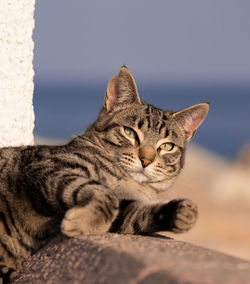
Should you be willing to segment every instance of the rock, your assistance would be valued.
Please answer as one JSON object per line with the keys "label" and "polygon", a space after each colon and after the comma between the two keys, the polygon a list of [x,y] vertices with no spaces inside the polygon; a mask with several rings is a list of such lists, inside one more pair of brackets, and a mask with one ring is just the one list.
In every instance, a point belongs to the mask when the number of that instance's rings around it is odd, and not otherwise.
{"label": "rock", "polygon": [[128,284],[171,283],[175,284],[182,283],[249,283],[250,275],[250,262],[210,250],[206,249],[158,235],[150,236],[119,235],[115,234],[108,234],[103,236],[85,236],[78,239],[74,238],[70,239],[61,235],[52,240],[49,244],[34,255],[27,261],[19,272],[18,276],[14,283],[60,284],[65,283],[69,284],[74,283],[97,283],[99,284],[110,283]]}

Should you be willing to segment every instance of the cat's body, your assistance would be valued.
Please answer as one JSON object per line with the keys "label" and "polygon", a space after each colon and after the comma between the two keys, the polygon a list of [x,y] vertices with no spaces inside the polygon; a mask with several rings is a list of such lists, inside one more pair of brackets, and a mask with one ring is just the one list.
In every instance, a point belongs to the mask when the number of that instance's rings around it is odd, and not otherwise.
{"label": "cat's body", "polygon": [[21,265],[23,261],[61,231],[68,236],[77,236],[81,234],[99,234],[107,232],[114,232],[135,234],[140,233],[163,231],[183,232],[189,230],[194,224],[197,214],[196,206],[188,200],[174,200],[168,203],[158,201],[158,193],[168,189],[175,179],[183,166],[185,145],[205,117],[208,111],[208,104],[199,104],[179,112],[163,111],[145,103],[140,100],[133,77],[126,67],[122,67],[119,76],[112,77],[109,83],[103,107],[96,122],[91,125],[84,134],[75,138],[66,145],[60,146],[29,146],[0,149],[0,266],[0,276],[6,281],[13,276],[12,269],[8,270],[6,266],[16,269]]}

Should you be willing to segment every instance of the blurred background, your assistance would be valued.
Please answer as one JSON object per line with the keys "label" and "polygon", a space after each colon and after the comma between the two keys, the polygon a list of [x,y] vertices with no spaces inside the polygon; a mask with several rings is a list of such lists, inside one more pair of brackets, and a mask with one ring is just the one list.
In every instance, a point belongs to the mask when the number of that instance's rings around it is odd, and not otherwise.
{"label": "blurred background", "polygon": [[188,152],[185,170],[171,190],[165,194],[163,198],[190,197],[198,203],[200,210],[200,216],[196,227],[191,232],[176,238],[245,258],[250,259],[250,132],[250,1],[240,0],[202,1],[196,0],[182,1],[156,0],[119,1],[115,0],[98,1],[36,0],[34,41],[35,45],[35,88],[34,101],[36,120],[35,134],[39,143],[65,141],[82,132],[96,117],[103,102],[103,98],[109,78],[118,73],[121,65],[126,64],[135,77],[141,97],[148,102],[164,109],[177,110],[199,102],[211,102],[211,109],[207,118],[198,131]]}

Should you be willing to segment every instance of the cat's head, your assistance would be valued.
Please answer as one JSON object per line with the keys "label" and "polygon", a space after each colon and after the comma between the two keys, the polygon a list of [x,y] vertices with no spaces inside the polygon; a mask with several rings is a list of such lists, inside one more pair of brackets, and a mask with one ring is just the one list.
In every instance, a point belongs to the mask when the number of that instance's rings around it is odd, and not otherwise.
{"label": "cat's head", "polygon": [[170,185],[183,167],[185,146],[188,141],[193,137],[197,129],[207,115],[209,108],[209,103],[201,103],[176,112],[159,109],[142,101],[139,96],[134,78],[126,66],[122,66],[118,76],[113,76],[109,81],[103,107],[100,113],[99,117],[94,126],[99,133],[101,133],[102,139],[109,154],[115,156],[117,161],[129,174],[133,179],[141,183],[148,183],[156,189],[161,190],[163,186]]}

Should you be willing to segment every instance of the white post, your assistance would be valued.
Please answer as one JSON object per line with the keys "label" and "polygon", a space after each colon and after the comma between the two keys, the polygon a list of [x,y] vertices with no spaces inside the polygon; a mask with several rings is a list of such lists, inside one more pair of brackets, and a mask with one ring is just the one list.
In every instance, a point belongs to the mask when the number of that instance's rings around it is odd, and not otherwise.
{"label": "white post", "polygon": [[34,123],[34,115],[32,102],[34,85],[33,80],[34,73],[33,68],[33,52],[34,44],[32,38],[32,34],[34,26],[34,12],[35,0],[0,0],[0,147],[8,146],[29,145],[34,143],[33,133]]}

